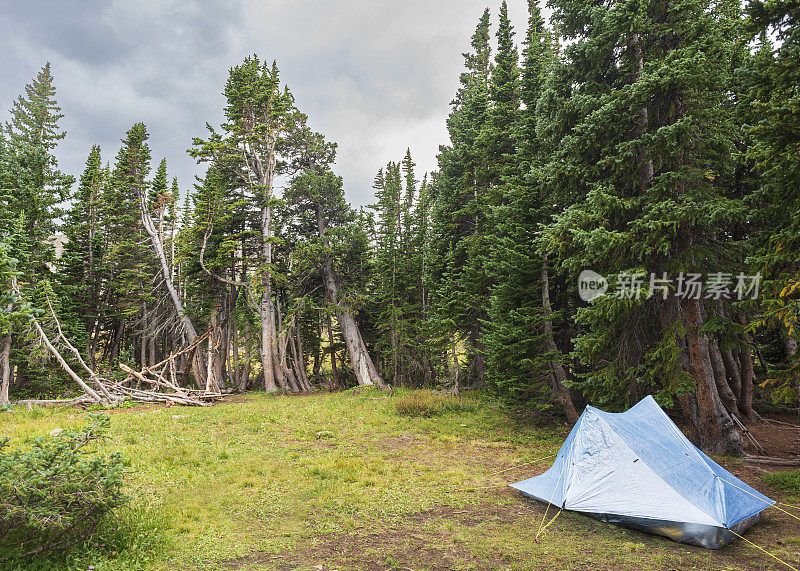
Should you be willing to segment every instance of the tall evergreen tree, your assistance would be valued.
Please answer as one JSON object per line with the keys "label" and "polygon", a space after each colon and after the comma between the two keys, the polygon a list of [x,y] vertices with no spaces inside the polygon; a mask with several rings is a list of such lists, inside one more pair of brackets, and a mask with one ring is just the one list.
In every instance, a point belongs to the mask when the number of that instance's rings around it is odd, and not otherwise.
{"label": "tall evergreen tree", "polygon": [[513,135],[507,135],[507,139],[517,141],[514,155],[508,157],[501,197],[492,210],[491,217],[495,234],[495,245],[489,264],[494,286],[492,293],[486,339],[489,357],[489,378],[501,396],[517,404],[545,408],[555,401],[560,403],[569,420],[574,421],[577,417],[570,395],[564,386],[566,375],[562,357],[553,337],[553,320],[547,261],[538,238],[540,226],[549,219],[560,199],[551,195],[538,174],[547,159],[542,147],[542,136],[537,128],[537,105],[542,95],[553,58],[552,40],[535,1],[530,0],[528,27],[524,44],[520,86],[520,97],[524,105],[514,117]]}
{"label": "tall evergreen tree", "polygon": [[105,280],[103,269],[106,255],[105,249],[107,238],[104,223],[102,201],[104,188],[109,174],[102,166],[101,151],[99,145],[93,145],[91,149],[77,189],[72,198],[72,204],[66,218],[65,233],[67,240],[61,262],[63,283],[70,311],[79,316],[83,327],[83,339],[74,342],[85,347],[87,355],[95,366],[96,341],[98,337],[100,312],[103,302],[101,294]]}
{"label": "tall evergreen tree", "polygon": [[[688,417],[694,422],[702,447],[715,452],[741,453],[742,442],[722,405],[717,387],[726,370],[716,368],[717,350],[705,327],[718,309],[704,297],[686,291],[679,277],[713,268],[730,272],[736,264],[726,228],[742,214],[741,203],[729,196],[722,177],[732,166],[731,143],[720,115],[726,79],[726,41],[706,2],[695,1],[683,3],[653,2],[645,5],[623,2],[611,6],[579,7],[572,2],[554,1],[555,16],[570,43],[563,72],[571,85],[572,124],[548,166],[551,184],[566,184],[562,192],[577,192],[579,200],[558,216],[548,232],[547,241],[561,251],[565,273],[573,281],[581,270],[590,268],[606,275],[642,273],[647,276],[673,275],[673,284],[646,284],[640,295],[606,295],[578,311],[577,322],[583,330],[576,340],[576,352],[587,368],[581,388],[592,400],[609,402],[637,398],[641,390],[656,390],[664,401],[677,396]],[[621,293],[626,281],[615,283]]]}
{"label": "tall evergreen tree", "polygon": [[258,311],[261,324],[261,357],[267,391],[288,390],[285,373],[279,362],[277,339],[275,300],[273,296],[274,267],[273,254],[275,240],[272,216],[275,202],[274,180],[280,166],[279,159],[291,160],[292,136],[302,128],[305,118],[295,107],[293,97],[287,88],[282,88],[276,63],[269,65],[253,56],[246,58],[242,64],[231,69],[225,88],[226,103],[225,112],[226,120],[220,133],[209,126],[209,137],[205,140],[195,138],[192,153],[199,161],[209,162],[232,177],[246,190],[248,197],[259,211],[260,219],[259,229],[260,249],[256,264],[260,279],[255,295],[259,298]]}
{"label": "tall evergreen tree", "polygon": [[490,66],[491,49],[489,43],[489,13],[487,9],[480,19],[471,41],[473,52],[464,54],[466,70],[461,76],[461,83],[447,121],[451,144],[440,147],[438,176],[431,188],[432,214],[429,278],[434,321],[443,346],[453,345],[456,336],[467,340],[470,360],[469,372],[472,379],[483,380],[486,370],[482,345],[482,325],[488,305],[487,282],[482,261],[488,249],[486,228],[487,190],[490,176],[485,153],[480,138],[488,119]]}
{"label": "tall evergreen tree", "polygon": [[136,343],[140,357],[144,331],[142,321],[146,316],[146,305],[154,303],[152,285],[157,270],[148,246],[142,225],[140,193],[148,194],[151,155],[148,143],[149,135],[144,123],[135,123],[127,133],[117,156],[103,199],[104,217],[109,237],[106,272],[113,304],[108,316],[113,324],[112,332],[105,354],[110,361],[116,360],[128,341],[128,348],[133,350]]}
{"label": "tall evergreen tree", "polygon": [[23,230],[23,235],[17,238],[26,242],[25,250],[30,255],[19,259],[19,269],[28,281],[36,281],[36,276],[47,269],[46,264],[53,262],[53,250],[51,236],[55,233],[57,220],[61,212],[59,205],[66,198],[74,179],[60,172],[53,151],[59,141],[67,135],[59,130],[58,122],[63,117],[55,99],[55,87],[48,62],[42,69],[32,83],[26,86],[25,91],[14,103],[11,110],[11,119],[6,124],[7,139],[5,147],[4,159],[8,164],[4,169],[7,177],[4,186],[13,191],[4,193],[3,230],[7,232],[20,220],[25,220],[19,225]]}
{"label": "tall evergreen tree", "polygon": [[777,402],[798,402],[800,398],[800,364],[798,320],[800,316],[800,204],[800,94],[797,87],[800,83],[800,10],[794,2],[765,2],[754,0],[748,4],[749,32],[747,39],[758,38],[758,48],[743,64],[739,72],[742,90],[739,106],[750,144],[746,154],[760,177],[756,190],[747,198],[751,213],[750,224],[753,229],[751,257],[753,264],[765,276],[761,311],[756,323],[765,334],[774,337],[771,350],[766,350],[771,368],[767,382]]}

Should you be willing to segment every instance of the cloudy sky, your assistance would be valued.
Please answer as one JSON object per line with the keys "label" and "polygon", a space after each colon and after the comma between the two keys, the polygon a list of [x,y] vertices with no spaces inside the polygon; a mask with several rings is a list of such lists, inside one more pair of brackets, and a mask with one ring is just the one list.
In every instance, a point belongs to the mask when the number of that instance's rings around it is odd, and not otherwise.
{"label": "cloudy sky", "polygon": [[[0,117],[5,122],[11,104],[47,60],[51,65],[68,135],[57,151],[62,169],[78,176],[93,142],[102,145],[104,160],[113,161],[124,133],[134,122],[143,121],[149,127],[154,163],[166,156],[171,175],[177,175],[184,192],[202,171],[186,153],[193,136],[204,136],[206,121],[217,126],[222,118],[222,91],[229,68],[253,52],[267,60],[277,60],[283,79],[294,93],[298,106],[309,115],[311,126],[339,144],[336,171],[343,176],[348,197],[356,205],[371,202],[371,183],[377,168],[390,160],[400,160],[409,146],[421,172],[435,168],[438,145],[447,142],[445,121],[474,27],[485,6],[492,11],[494,23],[500,0],[242,0],[4,0],[0,16]],[[520,42],[524,33],[527,2],[510,0],[509,8]]]}

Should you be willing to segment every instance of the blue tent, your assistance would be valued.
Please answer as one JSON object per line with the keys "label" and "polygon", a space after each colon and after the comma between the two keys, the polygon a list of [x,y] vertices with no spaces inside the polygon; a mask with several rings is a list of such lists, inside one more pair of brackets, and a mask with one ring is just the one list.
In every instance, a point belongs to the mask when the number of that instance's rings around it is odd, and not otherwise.
{"label": "blue tent", "polygon": [[581,512],[601,520],[667,536],[677,541],[717,549],[733,541],[736,533],[741,534],[758,520],[761,512],[775,502],[741,481],[697,449],[672,422],[652,397],[648,396],[625,413],[608,413],[589,406],[581,416],[562,446],[552,467],[543,474],[511,485],[525,495],[565,509]]}

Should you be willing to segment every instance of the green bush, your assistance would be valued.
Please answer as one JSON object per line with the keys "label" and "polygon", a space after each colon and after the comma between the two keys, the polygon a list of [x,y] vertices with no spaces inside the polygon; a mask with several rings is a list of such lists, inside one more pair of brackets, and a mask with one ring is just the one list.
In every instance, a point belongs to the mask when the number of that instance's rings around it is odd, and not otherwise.
{"label": "green bush", "polygon": [[480,404],[474,397],[458,397],[441,395],[428,391],[416,391],[406,395],[399,396],[394,399],[395,412],[399,415],[413,417],[429,417],[440,416],[446,413],[475,412]]}
{"label": "green bush", "polygon": [[92,423],[79,432],[63,432],[57,435],[34,440],[29,449],[8,451],[8,439],[0,439],[0,561],[23,559],[40,553],[68,547],[84,541],[91,536],[106,513],[125,502],[126,498],[122,492],[123,458],[115,453],[107,456],[91,453],[89,444],[103,437],[110,423],[108,415],[93,415]]}

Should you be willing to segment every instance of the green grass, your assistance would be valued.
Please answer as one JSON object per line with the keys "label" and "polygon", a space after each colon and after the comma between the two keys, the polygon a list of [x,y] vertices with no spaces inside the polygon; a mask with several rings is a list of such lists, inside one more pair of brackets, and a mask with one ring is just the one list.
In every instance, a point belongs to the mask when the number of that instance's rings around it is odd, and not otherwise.
{"label": "green grass", "polygon": [[800,470],[794,470],[790,471],[777,471],[763,476],[765,482],[775,488],[780,490],[793,492],[795,494],[800,494]]}
{"label": "green grass", "polygon": [[[129,464],[127,492],[137,499],[106,523],[89,545],[71,551],[58,562],[63,568],[107,570],[130,569],[313,569],[320,564],[325,569],[510,569],[591,567],[604,569],[735,568],[745,564],[770,568],[770,558],[743,544],[712,552],[598,522],[575,513],[563,512],[537,543],[533,540],[544,513],[543,505],[524,499],[506,485],[547,469],[569,429],[565,424],[546,428],[515,424],[494,403],[477,395],[463,398],[432,405],[434,414],[409,414],[402,403],[422,401],[431,405],[430,393],[400,390],[390,399],[368,400],[381,394],[326,393],[300,397],[249,394],[246,401],[205,408],[138,407],[112,411],[111,437],[102,448],[122,452]],[[76,428],[85,424],[85,415],[76,411],[16,410],[0,414],[0,435],[12,437],[12,447],[57,428]],[[780,514],[747,534],[755,542],[772,542],[774,537],[798,536],[798,528]],[[797,562],[800,545],[787,541],[776,552]]]}
{"label": "green grass", "polygon": [[394,409],[397,414],[414,418],[423,417],[437,417],[447,413],[457,413],[474,412],[479,408],[480,402],[473,395],[461,397],[441,395],[425,390],[420,390],[397,396],[393,401]]}

